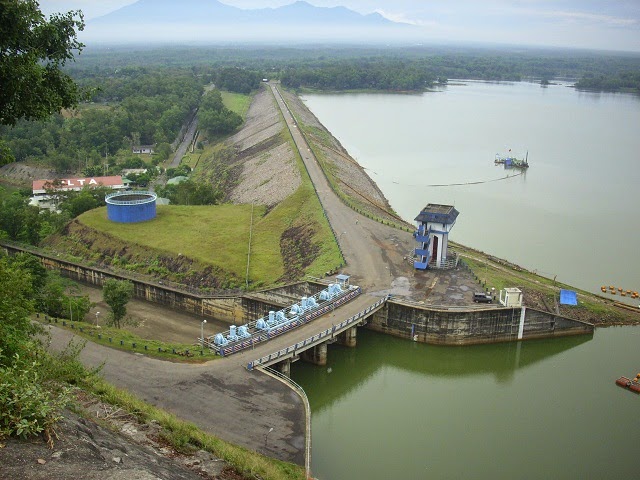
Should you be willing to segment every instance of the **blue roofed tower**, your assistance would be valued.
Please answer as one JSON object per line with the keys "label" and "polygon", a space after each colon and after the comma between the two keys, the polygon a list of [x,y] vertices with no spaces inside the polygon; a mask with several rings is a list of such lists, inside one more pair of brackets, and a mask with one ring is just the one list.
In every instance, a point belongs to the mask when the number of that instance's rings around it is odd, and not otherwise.
{"label": "blue roofed tower", "polygon": [[448,239],[448,234],[453,226],[459,213],[452,205],[428,204],[415,219],[417,223],[417,230],[414,235],[418,245],[415,251],[416,259],[414,262],[414,268],[423,270],[429,267],[442,268],[445,264],[447,259]]}

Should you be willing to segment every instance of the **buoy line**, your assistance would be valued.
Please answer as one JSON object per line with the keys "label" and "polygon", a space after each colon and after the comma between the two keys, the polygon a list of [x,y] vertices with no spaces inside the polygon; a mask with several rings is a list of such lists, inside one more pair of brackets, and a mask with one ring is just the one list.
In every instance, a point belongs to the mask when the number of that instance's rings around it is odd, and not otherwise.
{"label": "buoy line", "polygon": [[441,187],[458,186],[473,185],[489,183],[495,182],[517,177],[523,175],[524,171],[513,175],[509,175],[495,179],[485,180],[479,181],[458,183],[440,184],[430,184],[422,185],[401,183],[394,180],[392,180],[392,183],[404,186],[413,187]]}

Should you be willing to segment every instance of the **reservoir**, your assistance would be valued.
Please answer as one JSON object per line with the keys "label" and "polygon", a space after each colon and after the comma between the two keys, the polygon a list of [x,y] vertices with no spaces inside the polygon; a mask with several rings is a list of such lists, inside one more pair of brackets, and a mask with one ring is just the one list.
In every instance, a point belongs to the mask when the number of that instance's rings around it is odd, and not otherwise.
{"label": "reservoir", "polygon": [[[640,205],[640,136],[637,132],[640,124],[640,97],[627,94],[585,93],[561,84],[544,88],[534,83],[486,83],[465,81],[434,92],[412,95],[386,94],[315,94],[302,96],[307,106],[363,167],[386,195],[394,209],[410,223],[427,203],[453,204],[461,213],[450,236],[452,240],[503,258],[548,277],[593,292],[599,292],[601,285],[614,285],[629,290],[640,291],[640,225],[638,213]],[[494,155],[510,153],[520,157],[528,155],[530,166],[526,173],[494,165]]]}
{"label": "reservoir", "polygon": [[639,368],[637,349],[640,339],[640,329],[636,327],[614,327],[595,331],[594,338],[582,336],[503,344],[456,347],[443,347],[420,344],[360,329],[356,349],[331,345],[326,368],[297,362],[292,365],[291,377],[304,388],[309,398],[312,412],[312,474],[321,480],[365,479],[371,480],[404,479],[536,479],[633,478],[637,473],[636,459],[640,442],[639,396],[615,385],[615,379],[622,375],[634,376]]}
{"label": "reservoir", "polygon": [[[373,94],[303,95],[307,106],[367,171],[399,214],[410,222],[427,203],[451,203],[461,212],[449,238],[578,287],[597,293],[601,285],[614,285],[633,290],[640,290],[640,221],[640,161],[640,98],[631,95],[586,93],[561,85],[464,82],[434,92],[412,95]],[[599,328],[594,335],[458,348],[419,344],[359,329],[356,349],[331,345],[326,368],[295,362],[290,376],[306,390],[312,408],[312,473],[320,479],[530,479],[627,478],[638,474],[634,461],[640,441],[639,396],[614,385],[618,376],[635,376],[640,370],[638,327]],[[494,165],[494,155],[510,152],[522,158],[528,153],[531,167],[523,174]]]}

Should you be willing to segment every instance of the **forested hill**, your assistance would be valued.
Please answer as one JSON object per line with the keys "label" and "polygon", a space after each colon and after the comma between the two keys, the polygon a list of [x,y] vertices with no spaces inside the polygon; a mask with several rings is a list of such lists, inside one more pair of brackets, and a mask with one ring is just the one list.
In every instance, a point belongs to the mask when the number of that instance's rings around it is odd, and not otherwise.
{"label": "forested hill", "polygon": [[459,46],[416,46],[403,48],[389,47],[382,48],[349,46],[335,47],[269,47],[255,45],[242,47],[173,47],[158,49],[149,47],[87,48],[72,70],[74,76],[97,71],[121,68],[123,61],[149,67],[168,65],[192,69],[196,73],[205,70],[234,66],[249,71],[257,71],[266,77],[282,79],[283,84],[294,88],[305,87],[332,90],[357,89],[412,91],[422,91],[434,82],[450,79],[472,79],[492,81],[551,81],[558,79],[574,82],[584,79],[589,82],[579,87],[617,91],[623,84],[626,89],[633,88],[631,81],[640,70],[640,55],[556,49],[517,49]]}

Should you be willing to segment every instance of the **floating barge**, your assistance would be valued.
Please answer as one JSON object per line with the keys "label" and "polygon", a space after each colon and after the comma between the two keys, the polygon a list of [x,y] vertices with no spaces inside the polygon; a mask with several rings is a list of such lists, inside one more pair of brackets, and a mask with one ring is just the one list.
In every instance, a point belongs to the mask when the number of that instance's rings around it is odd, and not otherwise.
{"label": "floating barge", "polygon": [[638,381],[640,374],[634,379],[630,379],[623,376],[616,380],[616,384],[621,387],[632,391],[636,393],[640,394],[640,382]]}
{"label": "floating barge", "polygon": [[505,156],[498,154],[496,154],[494,161],[494,165],[504,165],[504,168],[512,168],[525,169],[529,168],[528,159],[528,151],[524,159],[520,159],[514,156],[509,155]]}

